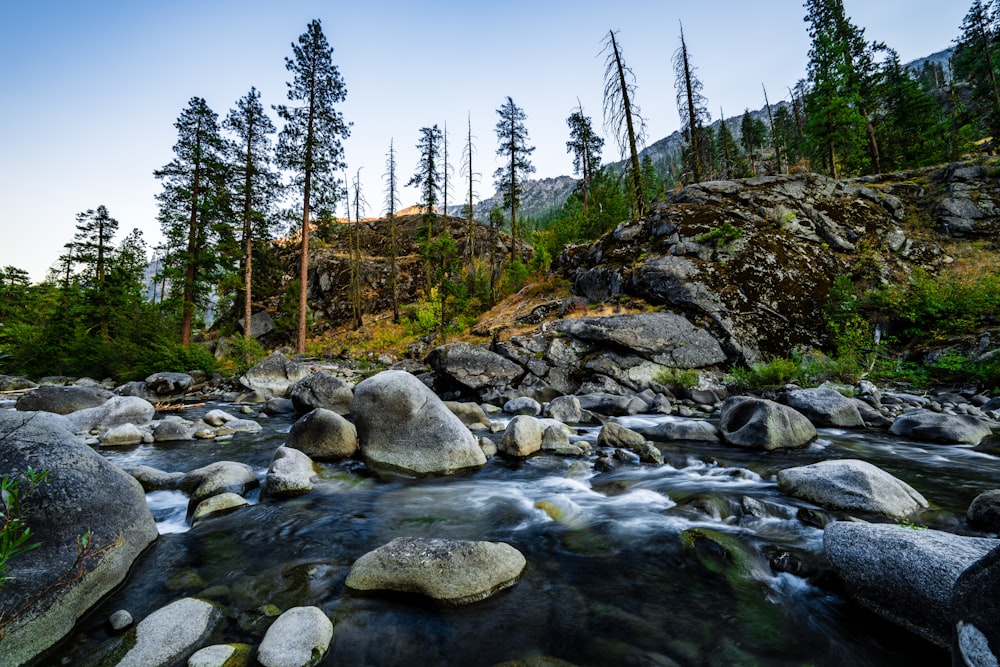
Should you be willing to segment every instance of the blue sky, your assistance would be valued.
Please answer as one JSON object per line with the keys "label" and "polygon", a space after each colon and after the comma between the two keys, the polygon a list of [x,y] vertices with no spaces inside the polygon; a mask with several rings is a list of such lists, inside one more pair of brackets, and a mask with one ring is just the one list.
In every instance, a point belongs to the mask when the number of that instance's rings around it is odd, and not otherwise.
{"label": "blue sky", "polygon": [[[727,117],[763,106],[762,83],[773,102],[788,96],[786,88],[804,76],[809,43],[800,0],[686,2],[638,0],[623,5],[605,0],[513,0],[509,2],[429,1],[390,2],[183,0],[166,2],[6,0],[0,10],[0,266],[14,264],[41,280],[73,235],[76,213],[104,204],[120,223],[121,236],[138,226],[151,247],[160,240],[154,196],[161,188],[152,173],[172,159],[176,118],[192,96],[202,96],[221,117],[254,85],[266,106],[285,102],[285,58],[311,18],[320,18],[349,93],[340,110],[354,126],[345,146],[350,175],[360,168],[370,215],[382,213],[385,154],[392,139],[403,183],[416,166],[419,128],[437,123],[448,128],[450,158],[456,173],[449,201],[465,197],[458,167],[468,116],[472,119],[479,198],[493,194],[496,110],[509,94],[525,112],[538,178],[572,173],[565,120],[579,100],[602,134],[603,38],[614,28],[638,83],[637,101],[647,119],[650,142],[679,129],[671,57],[679,42],[678,21],[683,21],[686,40],[714,119],[722,106]],[[883,40],[907,61],[950,46],[971,0],[845,0],[846,11],[871,39]],[[417,201],[415,189],[402,190],[403,205]],[[605,160],[618,159],[612,140],[605,147]]]}

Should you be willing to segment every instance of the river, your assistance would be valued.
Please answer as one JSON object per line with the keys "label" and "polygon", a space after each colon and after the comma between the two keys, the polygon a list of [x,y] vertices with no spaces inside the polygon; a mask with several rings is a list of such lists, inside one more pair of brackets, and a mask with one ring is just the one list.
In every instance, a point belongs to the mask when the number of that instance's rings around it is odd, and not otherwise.
{"label": "river", "polygon": [[[76,665],[109,638],[105,622],[116,609],[126,609],[138,620],[175,599],[190,595],[216,600],[230,610],[217,641],[258,643],[267,624],[257,622],[261,605],[321,607],[335,623],[334,639],[323,665],[489,665],[518,660],[524,664],[734,666],[869,666],[950,664],[947,653],[875,617],[842,597],[822,562],[822,524],[838,516],[779,494],[774,475],[780,469],[832,458],[862,458],[917,487],[933,506],[913,523],[970,535],[963,513],[980,491],[1000,485],[1000,458],[965,447],[916,444],[877,431],[821,429],[819,440],[803,451],[762,453],[703,443],[659,443],[667,461],[659,466],[623,464],[609,472],[595,472],[594,457],[575,459],[539,454],[520,461],[496,457],[476,471],[446,477],[380,479],[357,461],[323,464],[314,491],[291,499],[249,498],[253,505],[189,526],[185,494],[165,490],[146,495],[162,535],[137,563],[127,582],[88,616],[46,660]],[[522,551],[528,564],[520,583],[493,598],[460,608],[441,607],[413,595],[359,595],[343,587],[349,568],[359,556],[401,535],[503,541]],[[262,418],[263,432],[221,440],[168,443],[100,451],[120,466],[149,465],[167,471],[188,471],[221,459],[248,463],[262,481],[271,457],[292,424],[292,418]],[[617,418],[626,427],[675,417],[639,416]],[[216,406],[235,413],[233,406],[211,405],[186,413],[190,418]],[[596,441],[596,429],[588,428],[576,437]],[[776,560],[793,566],[771,567]]]}

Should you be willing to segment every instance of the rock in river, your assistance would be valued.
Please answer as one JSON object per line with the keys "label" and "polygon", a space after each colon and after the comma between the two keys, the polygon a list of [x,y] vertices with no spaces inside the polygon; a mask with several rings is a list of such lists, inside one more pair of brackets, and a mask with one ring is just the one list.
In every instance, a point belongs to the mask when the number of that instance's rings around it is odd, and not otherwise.
{"label": "rock in river", "polygon": [[813,502],[829,509],[866,512],[892,517],[903,518],[920,509],[929,507],[926,499],[909,485],[873,465],[861,460],[844,459],[822,461],[810,465],[785,469],[777,473],[778,489],[789,495]]}
{"label": "rock in river", "polygon": [[420,474],[450,473],[463,469],[485,465],[486,459],[476,439],[469,430],[425,384],[406,371],[387,370],[360,382],[355,389],[351,410],[357,429],[361,453],[371,467]]}
{"label": "rock in river", "polygon": [[385,590],[423,594],[440,601],[457,605],[469,603],[484,599],[503,589],[515,584],[526,564],[524,557],[517,549],[505,543],[404,537],[398,538],[358,559],[352,567],[346,581],[348,587],[358,591]]}
{"label": "rock in river", "polygon": [[769,400],[749,397],[734,397],[724,401],[721,412],[719,428],[724,441],[735,446],[761,448],[768,450],[800,448],[805,447],[817,437],[816,429],[806,417],[792,408]]}

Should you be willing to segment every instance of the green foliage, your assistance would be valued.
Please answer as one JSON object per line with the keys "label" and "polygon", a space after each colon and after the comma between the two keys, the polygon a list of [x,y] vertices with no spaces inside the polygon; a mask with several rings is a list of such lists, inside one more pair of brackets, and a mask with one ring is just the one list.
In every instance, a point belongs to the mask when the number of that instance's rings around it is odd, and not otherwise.
{"label": "green foliage", "polygon": [[513,260],[507,264],[502,283],[502,288],[505,294],[509,294],[520,290],[526,283],[530,275],[528,267],[518,260]]}
{"label": "green foliage", "polygon": [[700,235],[695,238],[695,242],[712,245],[716,247],[723,248],[740,239],[743,235],[743,228],[735,226],[727,219],[722,225],[710,231]]}
{"label": "green foliage", "polygon": [[749,368],[739,367],[733,368],[732,375],[736,384],[745,389],[755,389],[779,387],[798,379],[800,375],[800,368],[792,359],[778,358],[765,363],[752,364]]}
{"label": "green foliage", "polygon": [[267,351],[256,338],[238,333],[228,338],[229,348],[227,358],[233,365],[233,375],[242,375],[267,356]]}
{"label": "green foliage", "polygon": [[653,379],[660,384],[671,387],[678,387],[687,389],[697,386],[700,378],[699,372],[695,369],[683,369],[670,367],[660,371]]}
{"label": "green foliage", "polygon": [[2,523],[0,523],[0,590],[4,587],[9,577],[10,561],[39,546],[37,542],[29,542],[32,536],[31,530],[24,520],[24,515],[28,508],[30,497],[37,488],[45,482],[48,476],[48,471],[36,471],[30,467],[19,476],[3,475],[0,479],[0,512],[2,512]]}

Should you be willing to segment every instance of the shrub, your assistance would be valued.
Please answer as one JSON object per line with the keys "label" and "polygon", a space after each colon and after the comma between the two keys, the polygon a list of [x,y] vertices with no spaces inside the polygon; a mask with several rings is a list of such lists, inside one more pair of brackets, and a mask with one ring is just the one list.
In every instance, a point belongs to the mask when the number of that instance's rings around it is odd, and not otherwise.
{"label": "shrub", "polygon": [[29,467],[26,472],[18,476],[3,475],[0,479],[0,511],[2,511],[2,524],[0,524],[0,590],[4,587],[9,577],[10,561],[19,556],[37,547],[39,543],[29,543],[32,534],[23,517],[27,509],[30,496],[47,479],[48,471],[36,471]]}
{"label": "shrub", "polygon": [[661,371],[654,377],[654,381],[660,384],[671,387],[679,387],[687,389],[697,386],[700,379],[700,373],[695,369],[681,369],[670,367]]}
{"label": "shrub", "polygon": [[735,226],[727,220],[720,226],[695,238],[695,242],[711,245],[717,247],[724,247],[741,238],[743,234],[743,228]]}

